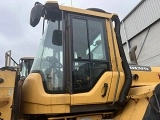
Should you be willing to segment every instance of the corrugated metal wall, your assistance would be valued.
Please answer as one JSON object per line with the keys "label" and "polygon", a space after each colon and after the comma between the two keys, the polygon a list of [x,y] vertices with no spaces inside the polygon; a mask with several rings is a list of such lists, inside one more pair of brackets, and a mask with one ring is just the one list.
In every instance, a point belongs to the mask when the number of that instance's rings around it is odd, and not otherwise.
{"label": "corrugated metal wall", "polygon": [[[156,66],[160,66],[160,0],[142,0],[123,20],[123,22],[121,22],[121,34],[124,45],[124,49],[128,60],[129,62],[128,48],[126,42],[126,38],[127,36],[127,41],[131,47],[132,46],[137,45],[136,56],[137,56],[138,64],[141,65]],[[125,33],[126,31],[126,35]]]}
{"label": "corrugated metal wall", "polygon": [[136,55],[137,57],[138,63],[141,65],[158,66],[160,66],[160,20],[154,24],[149,28],[144,31],[143,32],[132,39],[130,41],[130,45],[132,46],[137,45]]}
{"label": "corrugated metal wall", "polygon": [[[127,17],[123,19],[123,22],[125,26],[127,38],[129,40],[137,34],[143,30],[151,24],[153,23],[160,18],[160,0],[142,0],[142,2],[138,5],[135,8]],[[124,32],[124,28],[122,24],[121,25],[121,33],[123,42],[123,44],[126,40]]]}

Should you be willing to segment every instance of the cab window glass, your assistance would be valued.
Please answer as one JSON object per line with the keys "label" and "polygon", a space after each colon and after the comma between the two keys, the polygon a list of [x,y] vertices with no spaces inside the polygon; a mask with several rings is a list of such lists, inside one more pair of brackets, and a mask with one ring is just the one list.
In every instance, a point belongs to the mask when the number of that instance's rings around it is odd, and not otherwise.
{"label": "cab window glass", "polygon": [[87,22],[86,20],[74,19],[73,19],[72,23],[73,21],[73,47],[74,51],[77,55],[73,57],[76,59],[89,59],[89,55],[87,55],[85,50],[88,48],[88,44],[87,41],[88,43],[87,38],[88,40],[87,35]]}
{"label": "cab window glass", "polygon": [[88,23],[89,35],[89,40],[90,44],[89,45],[89,49],[87,50],[90,50],[91,58],[91,59],[100,60],[106,60],[105,48],[104,45],[105,45],[104,40],[103,25],[101,22],[97,21],[91,21],[91,19]]}

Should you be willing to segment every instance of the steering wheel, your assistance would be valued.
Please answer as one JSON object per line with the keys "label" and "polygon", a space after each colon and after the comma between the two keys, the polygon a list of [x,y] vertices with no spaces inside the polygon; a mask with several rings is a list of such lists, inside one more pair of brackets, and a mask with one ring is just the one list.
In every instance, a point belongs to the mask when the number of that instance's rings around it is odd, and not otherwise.
{"label": "steering wheel", "polygon": [[60,68],[64,66],[58,61],[58,59],[52,56],[48,56],[47,55],[46,60],[49,62],[50,66],[55,67],[59,67]]}

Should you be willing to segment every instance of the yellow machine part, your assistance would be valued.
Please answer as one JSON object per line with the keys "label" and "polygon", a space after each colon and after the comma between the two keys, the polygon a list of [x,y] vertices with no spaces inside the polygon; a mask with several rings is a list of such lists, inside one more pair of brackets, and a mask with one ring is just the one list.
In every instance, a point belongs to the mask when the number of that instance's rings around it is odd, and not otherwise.
{"label": "yellow machine part", "polygon": [[129,93],[128,98],[129,98],[127,103],[123,110],[118,113],[119,115],[113,119],[116,120],[142,120],[146,111],[147,107],[149,103],[149,101],[148,101],[151,97],[153,94],[154,89],[156,85],[152,85],[150,86],[143,86],[136,88],[131,88],[130,92]]}
{"label": "yellow machine part", "polygon": [[[107,102],[113,101],[114,97],[114,94],[111,93],[115,93],[116,84],[115,83],[117,79],[117,73],[105,72],[107,73],[104,73],[98,82],[91,91],[85,93],[73,94],[74,95],[66,94],[49,94],[45,92],[42,82],[42,78],[41,78],[40,74],[35,73],[31,73],[26,79],[24,82],[22,92],[22,109],[23,113],[28,114],[43,114],[62,113],[69,113],[70,111],[70,106],[73,105],[79,105],[100,104],[104,104]],[[119,92],[122,87],[124,79],[124,76],[122,72],[121,75],[120,79],[121,79],[120,83],[121,83],[118,87],[118,93],[119,95]],[[104,83],[107,83],[108,85],[108,89],[107,93],[105,97],[101,97],[104,92]],[[118,94],[115,98],[116,102],[118,99]],[[35,85],[39,85],[37,86],[35,88]],[[29,92],[31,91],[36,91],[34,92]]]}
{"label": "yellow machine part", "polygon": [[[42,82],[42,80],[40,74],[34,73],[33,73],[29,75],[24,82],[22,92],[22,109],[23,113],[28,114],[35,114],[58,113],[69,113],[70,101],[70,95],[68,94],[47,94],[44,89]],[[37,85],[36,87],[34,86]],[[30,92],[33,91],[35,92]]]}
{"label": "yellow machine part", "polygon": [[[95,86],[91,91],[84,93],[75,94],[71,95],[71,105],[82,105],[89,104],[87,105],[92,104],[98,104],[102,103],[101,104],[109,102],[113,102],[114,98],[115,91],[118,73],[114,72],[113,73],[111,72],[105,72],[99,80]],[[124,75],[125,74],[121,73],[120,82],[119,81],[120,85],[118,86],[117,93],[118,91],[117,95],[118,94],[115,99],[115,101],[118,101],[118,96],[119,98],[120,91],[124,83]],[[106,96],[104,97],[100,96],[104,93],[104,83],[107,83],[108,84],[108,88]]]}
{"label": "yellow machine part", "polygon": [[1,80],[2,80],[4,81],[0,83],[0,119],[9,120],[11,119],[12,108],[13,98],[15,84],[16,76],[16,71],[4,70],[5,71],[0,70],[0,76]]}

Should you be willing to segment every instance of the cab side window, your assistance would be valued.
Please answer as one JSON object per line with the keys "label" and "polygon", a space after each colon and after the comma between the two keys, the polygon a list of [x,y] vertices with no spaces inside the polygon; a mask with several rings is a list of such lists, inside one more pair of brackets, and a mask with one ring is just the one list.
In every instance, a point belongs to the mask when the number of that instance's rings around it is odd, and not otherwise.
{"label": "cab side window", "polygon": [[86,51],[88,47],[88,43],[86,42],[88,42],[87,29],[87,22],[86,20],[74,19],[72,20],[73,24],[73,51],[77,54],[77,58],[73,58],[76,59],[89,59],[89,55],[86,55]]}

